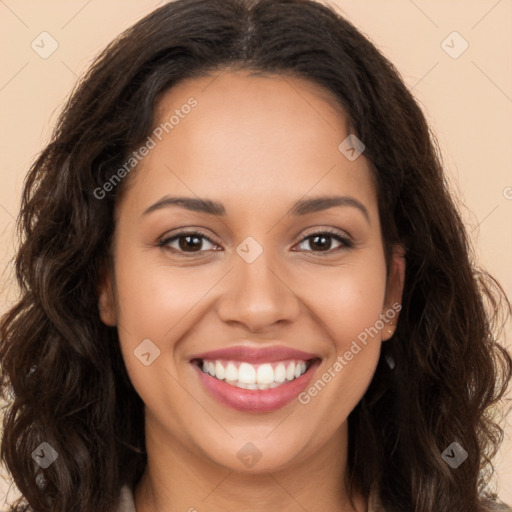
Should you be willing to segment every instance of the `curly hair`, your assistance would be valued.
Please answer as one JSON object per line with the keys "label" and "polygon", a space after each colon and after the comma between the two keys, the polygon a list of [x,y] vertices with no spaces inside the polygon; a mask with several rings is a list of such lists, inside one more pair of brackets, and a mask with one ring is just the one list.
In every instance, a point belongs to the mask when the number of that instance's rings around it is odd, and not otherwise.
{"label": "curly hair", "polygon": [[[511,309],[501,285],[477,265],[457,206],[448,188],[437,143],[421,110],[394,67],[365,36],[330,7],[310,0],[176,0],[158,8],[110,43],[75,88],[61,114],[50,142],[31,166],[25,181],[18,223],[19,245],[14,264],[21,297],[0,320],[0,391],[9,404],[5,408],[1,456],[22,495],[10,510],[35,510],[39,512],[111,512],[123,485],[138,483],[146,464],[143,402],[131,384],[121,354],[117,330],[102,323],[98,311],[98,284],[111,262],[111,243],[115,225],[114,210],[129,177],[99,199],[97,192],[151,133],[156,102],[165,91],[184,79],[210,75],[228,68],[291,75],[310,80],[332,92],[347,114],[355,134],[366,144],[365,155],[373,167],[386,254],[395,242],[406,249],[406,272],[401,315],[394,337],[384,344],[372,383],[349,417],[349,492],[356,484],[367,498],[374,488],[385,510],[400,512],[485,512],[493,509],[494,494],[484,491],[493,473],[492,460],[504,436],[496,415],[512,375],[512,358],[498,341]],[[443,460],[442,451],[456,440],[470,455],[456,471]],[[44,472],[31,455],[45,441],[58,452],[58,458]],[[395,362],[394,370],[385,361],[391,356]]]}

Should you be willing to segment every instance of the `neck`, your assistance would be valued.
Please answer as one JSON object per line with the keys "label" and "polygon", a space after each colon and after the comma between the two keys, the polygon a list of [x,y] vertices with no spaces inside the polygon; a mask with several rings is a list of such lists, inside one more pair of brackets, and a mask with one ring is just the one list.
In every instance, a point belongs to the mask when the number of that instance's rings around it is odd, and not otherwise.
{"label": "neck", "polygon": [[319,449],[311,457],[298,458],[283,468],[264,472],[239,472],[216,463],[202,454],[195,453],[174,440],[153,422],[146,420],[146,445],[148,460],[146,470],[135,489],[135,503],[137,512],[156,512],[183,511],[196,512],[206,509],[210,512],[223,512],[231,510],[243,510],[250,506],[251,512],[268,512],[274,510],[285,512],[326,512],[366,512],[367,502],[357,490],[353,494],[354,507],[350,502],[347,490],[344,484],[347,458],[348,431],[346,423]]}

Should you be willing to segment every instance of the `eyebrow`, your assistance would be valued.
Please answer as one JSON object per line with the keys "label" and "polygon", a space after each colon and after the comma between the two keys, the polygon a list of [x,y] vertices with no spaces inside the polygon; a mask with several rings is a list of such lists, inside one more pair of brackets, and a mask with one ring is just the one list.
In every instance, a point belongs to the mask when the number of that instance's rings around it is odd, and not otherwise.
{"label": "eyebrow", "polygon": [[[370,224],[370,217],[367,209],[358,199],[348,196],[318,196],[297,201],[291,208],[287,215],[302,216],[335,207],[351,207],[355,208],[361,212]],[[145,210],[142,215],[144,216],[154,211],[169,207],[176,206],[192,211],[218,216],[226,216],[226,210],[223,204],[209,199],[205,199],[188,197],[176,197],[164,196]]]}

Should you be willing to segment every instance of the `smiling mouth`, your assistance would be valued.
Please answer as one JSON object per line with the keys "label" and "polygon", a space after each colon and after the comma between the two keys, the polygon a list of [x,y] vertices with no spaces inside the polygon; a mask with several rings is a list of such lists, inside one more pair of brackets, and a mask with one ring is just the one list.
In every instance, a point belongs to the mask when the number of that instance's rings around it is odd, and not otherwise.
{"label": "smiling mouth", "polygon": [[255,364],[243,361],[195,359],[191,361],[194,364],[204,373],[216,379],[234,387],[250,390],[264,390],[279,387],[297,379],[306,373],[316,361],[320,361],[320,357],[306,360],[292,359]]}

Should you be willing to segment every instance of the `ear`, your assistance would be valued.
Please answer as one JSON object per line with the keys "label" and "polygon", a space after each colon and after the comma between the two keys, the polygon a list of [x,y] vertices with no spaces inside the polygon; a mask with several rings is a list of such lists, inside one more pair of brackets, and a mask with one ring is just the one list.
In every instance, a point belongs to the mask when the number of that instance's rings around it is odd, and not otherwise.
{"label": "ear", "polygon": [[392,249],[389,273],[386,289],[384,304],[384,308],[382,312],[386,320],[386,324],[382,331],[382,342],[391,338],[395,332],[401,306],[405,274],[405,250],[400,244],[395,244]]}
{"label": "ear", "polygon": [[102,321],[105,324],[112,327],[117,325],[117,315],[115,305],[113,284],[110,271],[105,271],[98,288],[98,304],[99,314]]}

